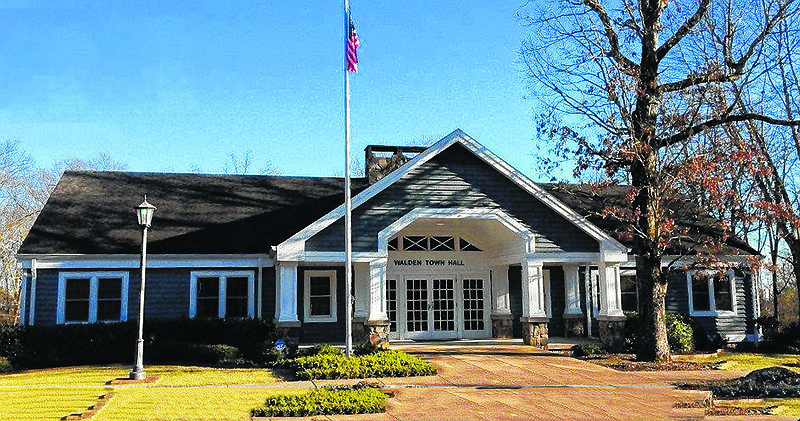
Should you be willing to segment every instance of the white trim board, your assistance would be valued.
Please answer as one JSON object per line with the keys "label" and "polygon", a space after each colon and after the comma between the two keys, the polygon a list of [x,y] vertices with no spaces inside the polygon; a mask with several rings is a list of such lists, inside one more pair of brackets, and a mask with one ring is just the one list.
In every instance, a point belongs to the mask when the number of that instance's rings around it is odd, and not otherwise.
{"label": "white trim board", "polygon": [[[162,268],[230,268],[253,267],[274,267],[274,260],[265,254],[253,255],[179,255],[147,254],[147,268],[157,269]],[[134,269],[139,268],[140,262],[138,254],[134,255],[121,254],[111,255],[88,255],[19,255],[18,259],[22,264],[23,268],[30,268],[32,259],[36,261],[36,267],[40,269]]]}

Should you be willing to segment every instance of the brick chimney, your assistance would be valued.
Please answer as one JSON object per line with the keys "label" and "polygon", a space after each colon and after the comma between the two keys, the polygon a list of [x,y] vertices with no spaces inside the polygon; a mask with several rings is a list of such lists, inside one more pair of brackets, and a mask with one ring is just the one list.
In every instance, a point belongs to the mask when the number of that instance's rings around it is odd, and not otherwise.
{"label": "brick chimney", "polygon": [[373,184],[378,181],[410,160],[415,156],[427,149],[426,147],[414,146],[392,146],[370,145],[365,148],[365,158],[366,168],[365,173],[368,179],[369,184]]}

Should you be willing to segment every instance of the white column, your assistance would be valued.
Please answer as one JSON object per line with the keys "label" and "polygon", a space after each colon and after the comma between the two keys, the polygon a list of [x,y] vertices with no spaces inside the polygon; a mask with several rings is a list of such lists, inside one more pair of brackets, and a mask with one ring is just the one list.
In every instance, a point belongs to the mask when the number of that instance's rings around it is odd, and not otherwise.
{"label": "white column", "polygon": [[492,293],[492,315],[511,315],[510,298],[510,291],[508,277],[508,265],[503,265],[501,266],[496,266],[491,268],[492,272],[492,283],[491,287]]}
{"label": "white column", "polygon": [[371,293],[370,288],[370,265],[366,263],[354,263],[354,286],[355,290],[354,294],[355,298],[355,306],[354,319],[366,319],[369,312],[370,297]]}
{"label": "white column", "polygon": [[563,266],[565,281],[565,308],[564,315],[568,316],[571,315],[582,316],[581,303],[579,273],[579,267],[576,265],[566,265]]}
{"label": "white column", "polygon": [[278,323],[284,322],[299,323],[297,312],[298,301],[297,292],[298,285],[297,274],[298,262],[281,262],[276,265],[276,303],[275,318]]}
{"label": "white column", "polygon": [[610,265],[605,263],[600,263],[598,267],[599,274],[600,309],[599,316],[609,317],[610,316],[625,316],[621,308],[620,273],[619,268],[619,264],[614,264]]}
{"label": "white column", "polygon": [[386,311],[386,271],[388,259],[373,260],[369,264],[369,310],[368,321],[384,321],[389,320]]}
{"label": "white column", "polygon": [[542,264],[529,261],[522,262],[522,302],[523,318],[538,318],[547,319],[544,300],[544,281],[542,271]]}

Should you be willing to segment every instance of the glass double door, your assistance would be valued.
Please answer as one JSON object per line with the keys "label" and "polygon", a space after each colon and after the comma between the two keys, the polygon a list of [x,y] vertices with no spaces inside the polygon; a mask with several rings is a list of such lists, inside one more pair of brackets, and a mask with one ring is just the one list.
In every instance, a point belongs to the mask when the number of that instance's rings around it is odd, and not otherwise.
{"label": "glass double door", "polygon": [[399,325],[405,328],[402,336],[408,339],[449,339],[467,337],[481,337],[486,335],[487,317],[484,289],[484,280],[480,277],[432,276],[407,276],[404,280],[405,301],[399,315],[404,316]]}

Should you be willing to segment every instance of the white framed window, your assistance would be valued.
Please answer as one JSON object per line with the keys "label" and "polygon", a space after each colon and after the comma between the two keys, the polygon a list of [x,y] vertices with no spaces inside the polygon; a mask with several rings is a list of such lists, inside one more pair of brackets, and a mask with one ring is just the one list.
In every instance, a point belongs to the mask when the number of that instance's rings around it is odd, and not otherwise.
{"label": "white framed window", "polygon": [[304,322],[333,322],[337,321],[337,305],[336,288],[337,282],[335,270],[306,270],[304,273]]}
{"label": "white framed window", "polygon": [[255,316],[255,296],[254,292],[255,276],[254,271],[192,271],[190,279],[189,317],[214,318],[242,318]]}
{"label": "white framed window", "polygon": [[69,323],[84,323],[126,321],[129,283],[129,273],[125,271],[102,271],[98,272],[59,272],[56,323],[60,324]]}
{"label": "white framed window", "polygon": [[686,276],[687,280],[688,298],[690,315],[695,316],[712,316],[728,314],[737,314],[736,301],[735,278],[733,271],[723,272],[711,270],[705,270],[703,271],[687,271]]}
{"label": "white framed window", "polygon": [[629,313],[638,312],[638,289],[635,275],[626,275],[620,275],[620,287],[621,307],[624,312]]}

